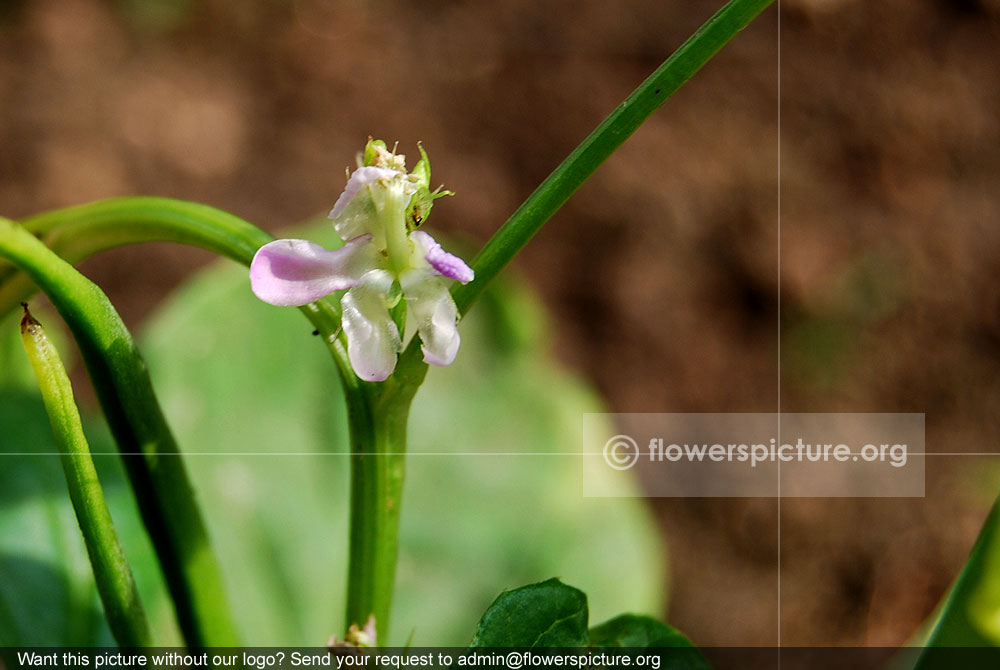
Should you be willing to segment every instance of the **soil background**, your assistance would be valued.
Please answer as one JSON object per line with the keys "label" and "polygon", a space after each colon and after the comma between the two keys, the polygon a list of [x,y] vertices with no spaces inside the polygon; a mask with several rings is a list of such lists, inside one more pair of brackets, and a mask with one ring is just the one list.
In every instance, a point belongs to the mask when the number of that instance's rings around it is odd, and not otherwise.
{"label": "soil background", "polygon": [[[785,0],[768,10],[659,111],[573,198],[515,262],[552,310],[554,353],[594,382],[615,412],[926,411],[927,450],[967,455],[928,458],[925,499],[783,499],[650,500],[671,547],[669,620],[702,645],[766,645],[778,642],[780,561],[780,640],[785,645],[891,645],[903,643],[932,610],[962,565],[996,491],[1000,472],[996,455],[1000,430],[1000,225],[1000,67],[1000,4],[995,0]],[[368,135],[400,141],[400,151],[414,155],[418,139],[431,153],[435,177],[459,195],[436,206],[431,225],[475,249],[618,102],[723,3],[719,0],[521,0],[400,3],[392,0],[154,0],[7,0],[0,7],[0,210],[8,218],[120,194],[150,194],[201,201],[233,212],[273,232],[329,209],[342,187],[344,171]],[[152,245],[113,252],[83,264],[134,327],[208,254],[176,247]]]}

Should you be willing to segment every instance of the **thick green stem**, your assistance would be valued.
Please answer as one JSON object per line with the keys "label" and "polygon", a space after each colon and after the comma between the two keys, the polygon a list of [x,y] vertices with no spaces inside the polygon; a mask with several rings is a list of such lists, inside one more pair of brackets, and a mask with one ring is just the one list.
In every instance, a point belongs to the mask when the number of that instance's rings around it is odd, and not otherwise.
{"label": "thick green stem", "polygon": [[70,382],[58,353],[39,322],[32,317],[25,304],[21,328],[22,340],[37,379],[60,453],[71,501],[80,527],[110,630],[120,647],[148,647],[152,642],[145,613],[131,572],[110,514],[83,429]]}
{"label": "thick green stem", "polygon": [[145,525],[151,538],[173,600],[181,630],[191,647],[230,646],[237,644],[236,630],[228,609],[219,567],[211,550],[205,528],[176,445],[155,396],[145,364],[124,324],[103,292],[21,226],[0,217],[0,254],[28,274],[50,299],[73,333],[122,456]]}
{"label": "thick green stem", "polygon": [[404,480],[407,426],[410,404],[424,376],[421,372],[415,377],[393,378],[381,384],[349,383],[347,391],[352,455],[351,468],[350,541],[346,618],[348,626],[352,624],[364,625],[370,615],[374,615],[380,644],[385,645],[388,638],[391,608],[398,554],[398,530]]}

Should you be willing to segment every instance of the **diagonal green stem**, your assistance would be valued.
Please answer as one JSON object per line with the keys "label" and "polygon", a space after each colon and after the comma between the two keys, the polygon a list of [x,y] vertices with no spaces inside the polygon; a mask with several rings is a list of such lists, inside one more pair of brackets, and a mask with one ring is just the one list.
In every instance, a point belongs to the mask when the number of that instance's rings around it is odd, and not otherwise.
{"label": "diagonal green stem", "polygon": [[[476,279],[468,284],[456,286],[452,292],[460,312],[464,314],[493,279],[594,172],[663,104],[725,45],[767,7],[774,0],[730,0],[643,82],[540,184],[484,246],[471,263]],[[401,358],[401,367],[411,370],[422,364],[419,343],[413,340]]]}
{"label": "diagonal green stem", "polygon": [[207,534],[176,445],[155,396],[144,363],[127,329],[103,292],[21,226],[0,217],[0,254],[28,274],[43,290],[66,321],[78,343],[111,430],[118,445],[140,509],[173,599],[178,621],[187,643],[194,647],[236,645],[236,631],[227,606],[218,565],[209,545]]}
{"label": "diagonal green stem", "polygon": [[625,99],[538,187],[488,242],[472,262],[477,277],[474,282],[456,288],[453,293],[460,310],[464,312],[485,287],[512,259],[570,197],[650,116],[740,31],[774,0],[731,0],[713,16]]}
{"label": "diagonal green stem", "polygon": [[32,317],[25,303],[21,329],[24,346],[33,367],[59,450],[71,500],[84,540],[109,627],[116,641],[123,647],[142,647],[153,644],[146,617],[130,568],[121,545],[109,511],[84,432],[70,381],[58,353],[39,322]]}

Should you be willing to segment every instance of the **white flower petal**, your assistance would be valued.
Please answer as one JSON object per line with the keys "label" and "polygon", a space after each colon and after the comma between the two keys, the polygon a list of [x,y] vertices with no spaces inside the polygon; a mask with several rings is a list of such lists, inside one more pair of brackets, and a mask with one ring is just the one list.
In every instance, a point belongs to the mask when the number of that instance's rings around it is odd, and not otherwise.
{"label": "white flower petal", "polygon": [[342,299],[342,325],[348,340],[348,355],[355,373],[362,379],[375,382],[383,381],[391,375],[395,367],[397,356],[402,348],[402,342],[396,325],[393,321],[386,305],[386,293],[393,279],[386,271],[376,270],[366,274],[361,283],[347,292]]}
{"label": "white flower petal", "polygon": [[444,366],[450,365],[456,357],[460,344],[460,338],[457,327],[458,315],[457,308],[444,282],[436,276],[431,275],[425,270],[411,270],[404,273],[400,278],[402,289],[407,302],[408,314],[414,318],[421,341],[425,361],[433,365]]}

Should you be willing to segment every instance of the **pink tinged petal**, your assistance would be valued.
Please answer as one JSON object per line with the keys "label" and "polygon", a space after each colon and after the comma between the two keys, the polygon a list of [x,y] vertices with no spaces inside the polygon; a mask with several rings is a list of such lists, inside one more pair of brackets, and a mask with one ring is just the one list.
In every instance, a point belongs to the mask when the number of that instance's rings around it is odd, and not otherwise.
{"label": "pink tinged petal", "polygon": [[447,252],[427,233],[423,231],[415,231],[410,236],[417,246],[418,251],[437,273],[466,284],[474,279],[474,271],[460,258]]}
{"label": "pink tinged petal", "polygon": [[419,270],[410,270],[403,274],[400,279],[408,309],[408,314],[414,318],[421,341],[425,362],[439,366],[449,366],[456,357],[460,344],[460,338],[457,327],[458,315],[457,308],[445,283],[435,276],[430,276]]}
{"label": "pink tinged petal", "polygon": [[391,180],[404,174],[396,170],[372,166],[360,167],[352,173],[344,190],[336,202],[329,215],[337,232],[345,241],[363,234],[372,232],[371,226],[376,213],[375,202],[368,187],[381,179]]}
{"label": "pink tinged petal", "polygon": [[386,294],[392,283],[392,276],[384,270],[376,270],[366,274],[362,283],[348,291],[342,299],[342,325],[348,340],[348,356],[355,373],[363,380],[377,382],[386,380],[393,372],[398,354],[402,349],[402,343],[398,329],[391,317],[386,304]]}
{"label": "pink tinged petal", "polygon": [[374,267],[377,260],[377,251],[371,243],[371,236],[362,236],[352,240],[340,250],[326,250],[322,246],[306,240],[292,239],[279,239],[262,246],[255,255],[250,267],[251,290],[262,300],[273,305],[288,306],[300,306],[319,299],[333,292],[356,285],[364,273]]}

